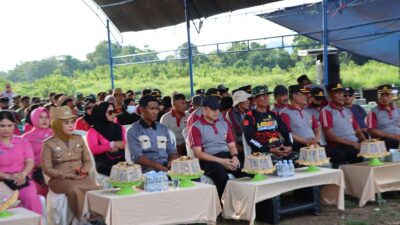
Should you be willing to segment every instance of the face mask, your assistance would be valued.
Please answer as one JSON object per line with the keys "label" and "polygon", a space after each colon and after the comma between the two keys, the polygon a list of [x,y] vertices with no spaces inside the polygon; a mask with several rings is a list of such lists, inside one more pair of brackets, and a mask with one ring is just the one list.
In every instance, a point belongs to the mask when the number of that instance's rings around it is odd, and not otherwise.
{"label": "face mask", "polygon": [[128,106],[126,111],[130,114],[137,112],[137,106],[129,106],[131,105]]}

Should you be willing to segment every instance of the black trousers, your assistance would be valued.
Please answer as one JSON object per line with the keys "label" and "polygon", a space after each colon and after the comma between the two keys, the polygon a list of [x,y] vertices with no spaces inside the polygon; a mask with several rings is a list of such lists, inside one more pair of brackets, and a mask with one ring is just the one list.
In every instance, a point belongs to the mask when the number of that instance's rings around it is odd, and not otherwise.
{"label": "black trousers", "polygon": [[337,145],[333,146],[327,146],[326,149],[327,156],[330,157],[330,160],[333,165],[332,168],[337,168],[341,165],[349,163],[354,163],[361,162],[363,161],[363,157],[358,157],[359,150],[358,150],[352,146],[348,145]]}
{"label": "black trousers", "polygon": [[306,147],[306,145],[296,142],[293,142],[293,143],[292,147],[293,151],[298,152],[300,152],[300,149],[304,147]]}
{"label": "black trousers", "polygon": [[104,175],[109,176],[110,176],[112,166],[120,162],[126,161],[125,160],[125,158],[123,157],[112,159],[111,159],[105,154],[95,155],[96,168],[97,172]]}
{"label": "black trousers", "polygon": [[[221,198],[225,188],[226,184],[229,179],[228,173],[230,173],[236,177],[237,178],[247,176],[249,176],[241,171],[243,166],[243,161],[240,162],[240,167],[234,171],[227,170],[223,165],[215,162],[205,161],[201,160],[200,165],[202,169],[205,173],[205,175],[211,178],[215,184],[218,192],[219,197]],[[214,155],[213,156],[220,158],[231,158],[231,156],[229,152],[221,152]]]}
{"label": "black trousers", "polygon": [[387,138],[383,138],[382,140],[384,141],[387,149],[389,152],[389,149],[398,149],[399,145],[399,141],[395,139]]}

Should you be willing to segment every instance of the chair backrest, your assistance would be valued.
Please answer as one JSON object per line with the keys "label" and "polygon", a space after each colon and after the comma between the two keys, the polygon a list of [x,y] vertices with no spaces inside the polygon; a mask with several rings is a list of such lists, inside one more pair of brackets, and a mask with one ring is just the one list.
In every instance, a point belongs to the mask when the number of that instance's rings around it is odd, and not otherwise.
{"label": "chair backrest", "polygon": [[182,132],[183,137],[185,141],[186,147],[187,155],[193,158],[195,158],[195,156],[193,150],[191,148],[190,143],[188,137],[188,129],[187,127],[183,129]]}
{"label": "chair backrest", "polygon": [[133,161],[130,150],[128,145],[128,141],[127,140],[125,147],[125,161],[129,162],[133,162]]}
{"label": "chair backrest", "polygon": [[250,146],[248,144],[245,138],[244,133],[242,133],[242,140],[244,152],[245,157],[248,156],[250,156],[252,151]]}
{"label": "chair backrest", "polygon": [[322,128],[322,125],[321,124],[319,125],[321,130],[320,138],[319,142],[321,146],[326,146],[327,144],[325,135]]}
{"label": "chair backrest", "polygon": [[176,149],[176,136],[174,132],[169,129],[168,130],[170,139],[172,143],[172,145],[173,143]]}

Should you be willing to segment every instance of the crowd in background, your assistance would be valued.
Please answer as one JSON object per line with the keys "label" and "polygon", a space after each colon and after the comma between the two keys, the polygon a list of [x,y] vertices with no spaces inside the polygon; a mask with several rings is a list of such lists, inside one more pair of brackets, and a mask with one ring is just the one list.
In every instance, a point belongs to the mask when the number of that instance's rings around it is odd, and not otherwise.
{"label": "crowd in background", "polygon": [[[132,160],[142,166],[143,172],[154,171],[168,171],[171,161],[183,155],[189,155],[199,158],[201,167],[216,185],[220,197],[223,192],[230,172],[237,177],[248,176],[241,171],[246,147],[252,152],[271,153],[273,160],[288,159],[297,159],[300,148],[311,145],[320,145],[325,147],[333,168],[337,168],[342,164],[359,162],[364,160],[357,156],[360,149],[360,143],[370,138],[378,138],[384,140],[388,149],[399,147],[400,133],[400,112],[393,104],[392,85],[382,85],[377,87],[378,97],[378,105],[367,114],[361,106],[354,104],[355,92],[351,87],[343,87],[339,82],[325,86],[313,84],[305,74],[297,78],[297,83],[289,86],[278,85],[271,90],[265,85],[252,86],[247,85],[231,90],[223,84],[210,88],[196,90],[196,95],[190,98],[178,92],[163,96],[160,89],[145,89],[138,92],[131,90],[125,92],[120,88],[86,96],[79,93],[72,97],[61,93],[50,93],[46,99],[28,96],[21,96],[13,93],[11,85],[7,84],[0,98],[0,179],[12,189],[20,191],[20,199],[23,206],[40,214],[43,210],[39,200],[39,195],[46,196],[49,191],[67,194],[69,206],[78,219],[81,215],[85,191],[99,189],[93,177],[87,176],[94,165],[97,172],[109,177],[112,166],[119,162],[127,160],[125,151],[129,151]],[[85,137],[80,136],[78,131],[84,131]]]}

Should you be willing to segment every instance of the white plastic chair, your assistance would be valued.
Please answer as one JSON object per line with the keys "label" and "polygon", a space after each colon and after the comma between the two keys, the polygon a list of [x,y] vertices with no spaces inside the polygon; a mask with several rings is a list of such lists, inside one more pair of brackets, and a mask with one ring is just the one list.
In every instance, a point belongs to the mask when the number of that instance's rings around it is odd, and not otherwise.
{"label": "white plastic chair", "polygon": [[242,140],[244,152],[245,157],[248,156],[250,156],[252,151],[250,146],[248,144],[245,138],[244,133],[242,133]]}
{"label": "white plastic chair", "polygon": [[176,136],[174,132],[169,129],[168,130],[170,139],[172,143],[175,147],[176,149]]}

